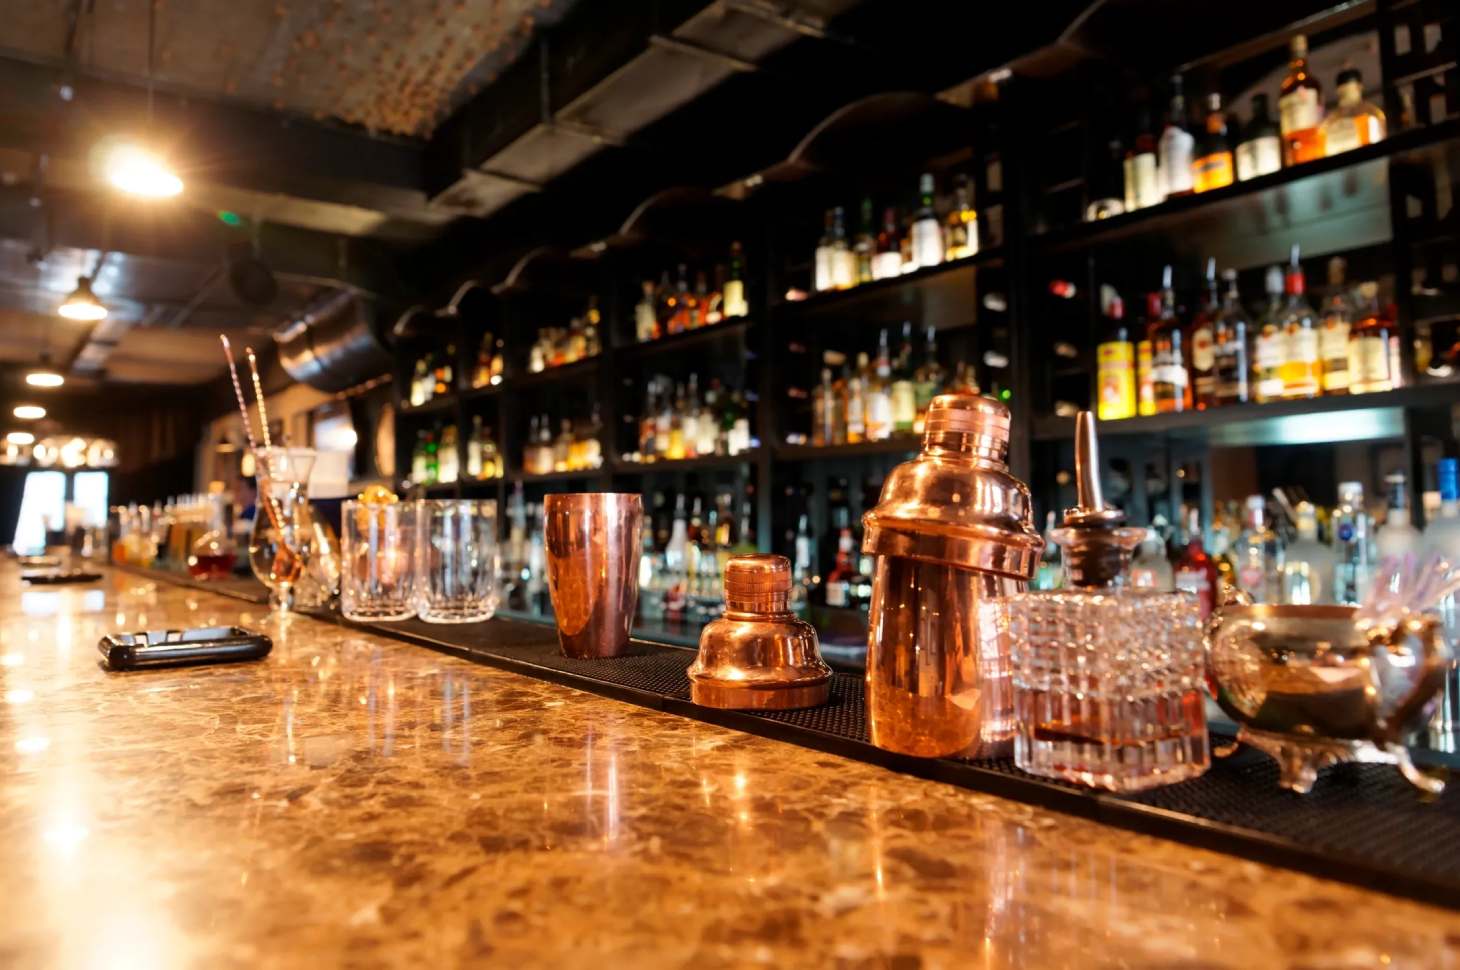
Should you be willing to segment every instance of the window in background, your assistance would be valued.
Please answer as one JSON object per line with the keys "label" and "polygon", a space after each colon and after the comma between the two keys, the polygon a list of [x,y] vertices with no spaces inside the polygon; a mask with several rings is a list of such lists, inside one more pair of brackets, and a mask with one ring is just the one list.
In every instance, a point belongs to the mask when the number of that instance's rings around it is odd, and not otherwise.
{"label": "window in background", "polygon": [[59,471],[32,471],[27,474],[13,545],[19,553],[35,553],[44,551],[47,528],[54,528],[58,530],[64,527],[64,515],[66,484],[66,473]]}
{"label": "window in background", "polygon": [[73,503],[82,510],[82,524],[86,526],[101,526],[107,523],[108,509],[109,477],[106,471],[86,471],[74,473]]}

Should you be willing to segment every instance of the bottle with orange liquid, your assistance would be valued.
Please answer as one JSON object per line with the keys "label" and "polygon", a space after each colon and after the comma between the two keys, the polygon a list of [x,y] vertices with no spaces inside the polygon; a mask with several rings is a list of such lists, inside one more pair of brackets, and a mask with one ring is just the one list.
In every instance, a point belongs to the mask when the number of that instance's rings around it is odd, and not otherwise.
{"label": "bottle with orange liquid", "polygon": [[1323,103],[1320,84],[1309,71],[1307,37],[1297,33],[1290,42],[1291,60],[1289,71],[1281,84],[1279,102],[1280,126],[1283,142],[1284,165],[1293,165],[1322,158],[1325,154],[1325,144],[1322,126],[1323,116]]}

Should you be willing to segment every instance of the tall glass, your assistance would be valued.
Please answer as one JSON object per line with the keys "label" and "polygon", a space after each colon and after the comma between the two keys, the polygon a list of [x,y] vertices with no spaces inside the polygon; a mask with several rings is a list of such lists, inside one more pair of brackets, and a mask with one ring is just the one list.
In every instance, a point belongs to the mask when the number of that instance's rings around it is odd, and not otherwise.
{"label": "tall glass", "polygon": [[352,500],[343,504],[341,600],[342,613],[348,619],[360,621],[389,621],[406,619],[415,615],[414,590],[414,561],[417,511],[413,503],[369,503]]}
{"label": "tall glass", "polygon": [[642,521],[641,495],[624,493],[573,493],[548,495],[544,501],[544,530],[549,587],[563,655],[576,658],[604,658],[621,656],[628,652],[630,628],[635,614]]}
{"label": "tall glass", "polygon": [[422,500],[417,503],[415,603],[417,614],[422,620],[434,623],[463,623],[483,621],[492,618],[499,603],[497,529],[495,500]]}
{"label": "tall glass", "polygon": [[315,553],[316,518],[308,498],[307,482],[315,460],[313,449],[273,447],[254,449],[258,488],[258,505],[249,544],[249,560],[253,572],[270,590],[269,604],[272,609],[285,610],[327,602],[330,595],[313,580],[312,563]]}

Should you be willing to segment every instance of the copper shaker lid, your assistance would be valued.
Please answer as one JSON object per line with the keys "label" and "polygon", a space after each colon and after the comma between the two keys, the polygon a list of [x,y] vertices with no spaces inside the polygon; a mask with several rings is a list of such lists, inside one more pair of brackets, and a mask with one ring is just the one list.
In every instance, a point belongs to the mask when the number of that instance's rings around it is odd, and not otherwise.
{"label": "copper shaker lid", "polygon": [[793,709],[824,703],[829,692],[830,670],[820,656],[818,639],[814,627],[790,613],[788,600],[792,582],[790,560],[778,555],[757,554],[732,557],[724,568],[726,614],[706,626],[701,634],[698,657],[688,670],[693,701],[704,706],[733,709]]}
{"label": "copper shaker lid", "polygon": [[878,505],[864,515],[863,551],[871,554],[898,556],[1028,579],[1034,574],[1044,543],[1034,526],[1029,488],[1009,474],[1006,462],[1010,430],[1010,413],[1003,403],[980,395],[960,393],[935,396],[926,415],[923,448],[917,457],[896,467],[884,482]]}

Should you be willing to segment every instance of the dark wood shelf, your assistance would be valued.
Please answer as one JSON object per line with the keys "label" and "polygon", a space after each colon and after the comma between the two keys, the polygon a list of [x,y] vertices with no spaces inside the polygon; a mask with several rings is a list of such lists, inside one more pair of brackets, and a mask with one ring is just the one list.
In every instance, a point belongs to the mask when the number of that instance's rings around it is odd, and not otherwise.
{"label": "dark wood shelf", "polygon": [[436,483],[418,487],[422,495],[430,497],[450,497],[456,493],[458,486],[458,482],[451,482],[447,483]]}
{"label": "dark wood shelf", "polygon": [[525,483],[542,482],[555,482],[590,479],[600,477],[608,473],[606,468],[589,470],[532,474],[517,472],[511,472],[506,476],[507,480],[515,482],[520,481]]}
{"label": "dark wood shelf", "polygon": [[722,322],[667,336],[651,341],[631,344],[615,349],[615,354],[626,359],[635,359],[677,351],[743,335],[751,324],[750,318],[733,318]]}
{"label": "dark wood shelf", "polygon": [[496,489],[506,478],[501,477],[496,478],[480,479],[471,478],[463,479],[459,483],[464,491],[477,492]]}
{"label": "dark wood shelf", "polygon": [[921,448],[921,437],[916,435],[896,435],[889,439],[851,444],[821,446],[781,444],[775,447],[774,454],[777,460],[788,461],[810,461],[814,460],[898,454],[912,454]]}
{"label": "dark wood shelf", "polygon": [[457,392],[449,392],[445,394],[436,396],[421,405],[413,406],[403,402],[396,412],[402,417],[436,415],[454,408],[457,400]]}
{"label": "dark wood shelf", "polygon": [[601,354],[571,363],[548,368],[539,372],[505,376],[501,384],[497,386],[497,392],[537,386],[581,376],[596,369],[602,359]]}
{"label": "dark wood shelf", "polygon": [[[1200,433],[1229,425],[1304,415],[1331,414],[1367,409],[1411,407],[1437,407],[1460,404],[1460,381],[1421,384],[1383,392],[1244,404],[1198,411],[1163,414],[1121,420],[1097,422],[1100,436],[1175,433]],[[1034,440],[1053,441],[1073,438],[1074,419],[1055,416],[1041,416],[1034,419]]]}
{"label": "dark wood shelf", "polygon": [[659,460],[651,462],[636,462],[617,459],[610,463],[614,474],[646,474],[731,468],[754,463],[759,455],[759,449],[753,449],[733,456],[716,455],[676,460]]}
{"label": "dark wood shelf", "polygon": [[502,382],[463,390],[459,394],[460,400],[464,403],[495,396],[501,393],[507,387],[507,379],[504,377]]}
{"label": "dark wood shelf", "polygon": [[1341,194],[1343,177],[1367,165],[1426,151],[1460,138],[1460,121],[1453,120],[1397,133],[1380,142],[1337,155],[1285,168],[1273,173],[1209,192],[1178,197],[1154,206],[1099,221],[1085,222],[1032,234],[1029,241],[1035,246],[1053,252],[1076,250],[1146,234],[1183,227],[1196,213],[1232,205],[1249,204],[1265,196],[1275,198],[1286,190],[1309,183],[1335,197]]}
{"label": "dark wood shelf", "polygon": [[896,304],[904,302],[901,298],[920,290],[935,289],[940,285],[953,282],[962,275],[972,276],[978,268],[1001,264],[1003,260],[1003,247],[993,247],[966,258],[922,269],[896,277],[863,284],[848,289],[811,294],[802,300],[781,300],[774,305],[782,312],[805,314],[839,313],[862,309],[879,304]]}

